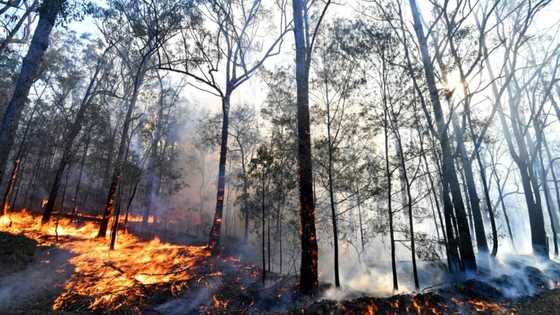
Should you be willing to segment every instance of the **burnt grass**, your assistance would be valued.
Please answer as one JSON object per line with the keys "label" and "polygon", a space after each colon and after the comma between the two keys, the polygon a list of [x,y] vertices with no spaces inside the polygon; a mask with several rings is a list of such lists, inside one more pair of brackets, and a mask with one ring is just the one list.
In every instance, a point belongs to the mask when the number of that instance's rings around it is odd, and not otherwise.
{"label": "burnt grass", "polygon": [[[558,314],[560,305],[560,290],[555,289],[560,278],[560,265],[551,262],[544,271],[527,265],[522,260],[509,262],[522,277],[509,275],[492,278],[482,272],[469,279],[464,279],[444,287],[429,289],[417,294],[397,295],[383,298],[371,297],[356,293],[341,301],[320,300],[330,285],[321,285],[315,296],[302,296],[297,292],[298,277],[280,276],[274,273],[268,274],[267,284],[263,287],[260,269],[227,249],[218,257],[210,258],[188,271],[193,274],[192,279],[178,283],[161,283],[141,286],[117,310],[99,309],[92,310],[87,308],[92,298],[87,296],[73,296],[59,312],[52,312],[52,303],[61,291],[65,281],[73,272],[66,262],[70,256],[55,246],[40,246],[37,242],[22,235],[0,234],[0,294],[11,293],[17,301],[12,307],[0,307],[0,314],[219,314],[403,314]],[[37,282],[33,277],[50,272],[54,275]],[[526,292],[527,297],[512,297],[512,287],[519,294]],[[13,287],[6,289],[7,283]]]}

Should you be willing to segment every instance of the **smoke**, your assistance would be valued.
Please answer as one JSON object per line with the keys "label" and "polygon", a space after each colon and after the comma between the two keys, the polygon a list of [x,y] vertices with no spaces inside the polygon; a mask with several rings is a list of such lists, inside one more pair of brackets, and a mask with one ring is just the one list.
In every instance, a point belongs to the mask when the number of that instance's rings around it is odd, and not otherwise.
{"label": "smoke", "polygon": [[212,297],[222,285],[221,281],[217,279],[210,279],[206,284],[195,289],[194,292],[189,291],[181,297],[167,302],[156,307],[154,309],[160,313],[172,315],[186,314],[197,311],[199,307],[212,301]]}
{"label": "smoke", "polygon": [[66,279],[68,278],[70,271],[66,269],[70,266],[66,263],[71,255],[69,252],[57,249],[45,249],[37,248],[33,262],[24,269],[18,272],[10,274],[4,277],[0,278],[0,313],[12,313],[20,307],[30,303],[36,304],[42,301],[47,301],[49,309],[53,298],[61,290]]}

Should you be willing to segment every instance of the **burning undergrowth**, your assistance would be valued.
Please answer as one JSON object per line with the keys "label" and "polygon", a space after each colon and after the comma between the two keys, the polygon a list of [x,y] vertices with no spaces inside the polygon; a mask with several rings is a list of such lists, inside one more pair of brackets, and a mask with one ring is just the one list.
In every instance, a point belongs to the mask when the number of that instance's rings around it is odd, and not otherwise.
{"label": "burning undergrowth", "polygon": [[[26,212],[12,213],[11,223],[4,222],[0,229],[11,234],[21,234],[36,241],[43,246],[53,246],[71,254],[63,264],[71,265],[73,271],[63,285],[62,291],[53,302],[52,309],[73,312],[92,310],[114,311],[118,310],[141,311],[153,296],[152,292],[163,292],[171,295],[181,291],[185,284],[197,274],[191,270],[203,264],[210,254],[204,246],[184,246],[162,243],[157,239],[147,242],[142,241],[130,234],[120,233],[116,250],[109,251],[107,240],[96,238],[97,226],[91,222],[77,226],[71,223],[69,219],[63,219],[51,225],[41,228],[38,218]],[[62,265],[53,265],[51,271],[56,272]]]}
{"label": "burning undergrowth", "polygon": [[[4,216],[0,231],[25,248],[22,253],[13,253],[15,258],[30,264],[0,278],[0,298],[24,303],[31,296],[19,293],[52,287],[48,300],[48,311],[53,312],[79,313],[164,314],[370,314],[508,314],[515,311],[513,304],[514,299],[557,287],[560,282],[560,267],[555,263],[539,261],[526,257],[502,261],[472,277],[453,285],[448,284],[413,295],[400,295],[383,298],[363,297],[358,293],[341,301],[316,300],[328,290],[325,285],[315,297],[305,297],[297,294],[297,278],[269,274],[263,287],[260,269],[234,255],[212,257],[205,246],[179,245],[162,242],[158,238],[146,241],[123,231],[119,234],[116,249],[109,252],[108,240],[96,238],[97,223],[74,224],[68,219],[61,219],[48,226],[40,227],[39,219],[26,211],[12,213],[11,223]],[[29,254],[35,246],[45,249],[36,262],[30,262]],[[27,313],[16,307],[6,309],[10,313]]]}
{"label": "burning undergrowth", "polygon": [[490,267],[483,268],[476,274],[471,274],[463,279],[455,279],[451,282],[427,289],[418,294],[410,294],[398,295],[382,298],[362,296],[358,293],[353,293],[354,298],[347,296],[339,301],[325,300],[317,302],[310,306],[293,313],[297,314],[416,314],[518,314],[518,307],[530,296],[560,288],[560,264],[550,261],[541,260],[531,256],[512,256],[502,260],[494,260]]}
{"label": "burning undergrowth", "polygon": [[57,259],[55,264],[45,259],[30,265],[22,273],[30,274],[31,270],[38,270],[42,273],[59,273],[66,276],[65,281],[57,282],[56,294],[52,299],[50,308],[53,312],[82,313],[150,313],[171,314],[175,313],[214,314],[222,312],[233,313],[244,313],[249,310],[272,311],[285,310],[295,294],[295,278],[275,278],[268,282],[276,284],[263,287],[258,267],[247,263],[235,256],[211,257],[208,249],[204,246],[176,245],[162,242],[158,239],[144,241],[133,235],[120,232],[115,250],[109,251],[108,240],[96,238],[97,225],[92,222],[76,225],[68,219],[61,219],[50,225],[41,227],[39,222],[40,218],[24,211],[11,213],[11,220],[3,219],[0,231],[37,243],[51,252],[65,252],[64,260]]}

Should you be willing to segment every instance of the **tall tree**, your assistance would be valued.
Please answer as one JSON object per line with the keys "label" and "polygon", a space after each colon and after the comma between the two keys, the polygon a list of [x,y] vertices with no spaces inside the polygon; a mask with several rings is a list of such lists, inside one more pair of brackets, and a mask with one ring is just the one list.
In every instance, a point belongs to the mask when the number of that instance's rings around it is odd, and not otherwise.
{"label": "tall tree", "polygon": [[6,108],[0,127],[0,181],[2,180],[11,149],[14,143],[22,112],[26,104],[29,91],[41,68],[40,66],[45,52],[48,48],[50,35],[59,15],[62,13],[65,0],[44,0],[39,9],[39,20],[37,25],[26,56],[23,61],[20,72],[15,85],[11,99]]}
{"label": "tall tree", "polygon": [[294,33],[296,51],[295,66],[297,98],[298,158],[300,202],[301,238],[301,262],[299,288],[302,293],[310,295],[318,286],[318,273],[317,269],[318,259],[318,249],[315,222],[315,204],[313,196],[313,180],[311,142],[309,110],[309,71],[311,63],[313,48],[319,28],[328,8],[332,0],[327,0],[320,13],[318,20],[315,25],[314,29],[311,29],[308,4],[306,0],[292,0],[293,9]]}
{"label": "tall tree", "polygon": [[[199,8],[204,15],[209,17],[207,22],[215,26],[216,31],[206,29],[204,23],[194,28],[183,29],[179,35],[183,46],[178,58],[166,49],[159,50],[159,69],[182,73],[192,80],[191,85],[200,90],[220,98],[222,114],[222,119],[216,202],[216,206],[208,243],[214,255],[219,253],[224,204],[229,131],[229,119],[232,95],[240,86],[248,80],[260,69],[267,59],[278,54],[283,41],[284,36],[289,30],[284,11],[285,2],[275,3],[281,12],[280,21],[277,27],[278,33],[267,46],[258,40],[256,35],[264,29],[264,20],[267,15],[266,3],[260,0],[252,1],[247,0],[235,1],[212,0]],[[223,82],[217,75],[223,65]],[[265,51],[259,55],[256,51]]]}
{"label": "tall tree", "polygon": [[457,175],[450,144],[446,121],[444,117],[443,111],[439,97],[439,92],[436,84],[433,63],[428,48],[427,40],[424,32],[420,13],[417,6],[416,0],[410,0],[410,5],[414,23],[414,28],[419,45],[422,63],[424,69],[424,73],[432,105],[442,157],[442,181],[445,193],[447,186],[452,196],[452,203],[453,209],[444,206],[446,212],[450,212],[454,210],[457,222],[459,241],[458,247],[461,254],[462,262],[462,267],[467,271],[472,271],[476,270],[476,259],[472,245],[471,237],[464,203],[461,194],[461,190]]}

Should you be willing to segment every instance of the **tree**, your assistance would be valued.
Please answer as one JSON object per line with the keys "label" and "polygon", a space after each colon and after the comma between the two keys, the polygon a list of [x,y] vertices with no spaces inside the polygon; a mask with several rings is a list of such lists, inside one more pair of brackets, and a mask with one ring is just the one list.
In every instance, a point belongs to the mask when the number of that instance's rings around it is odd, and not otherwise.
{"label": "tree", "polygon": [[297,106],[298,150],[298,156],[301,228],[301,262],[299,287],[301,292],[305,294],[311,294],[318,286],[317,264],[318,260],[318,250],[315,223],[315,208],[313,196],[313,180],[311,142],[309,115],[309,72],[314,44],[319,28],[331,1],[328,0],[321,10],[314,29],[310,29],[307,1],[301,0],[292,0],[293,9],[294,31],[296,51],[295,70],[296,74]]}
{"label": "tree", "polygon": [[[158,50],[174,33],[180,22],[183,18],[183,14],[189,14],[191,2],[185,4],[173,1],[167,1],[159,2],[157,7],[145,3],[123,0],[114,1],[112,10],[106,12],[106,18],[113,18],[112,22],[128,26],[133,37],[127,38],[126,34],[109,34],[106,29],[104,33],[109,43],[114,44],[123,63],[131,82],[125,87],[125,95],[129,95],[129,99],[124,103],[127,109],[124,119],[118,151],[103,212],[98,237],[105,237],[110,216],[114,209],[117,190],[121,177],[123,160],[127,146],[127,141],[132,118],[146,74],[150,69],[152,58]],[[118,38],[110,38],[116,35]]]}
{"label": "tree", "polygon": [[[222,119],[216,202],[216,207],[208,244],[214,254],[218,254],[220,250],[220,241],[225,192],[225,184],[229,131],[229,117],[232,96],[235,90],[252,77],[270,57],[278,54],[284,37],[289,28],[284,14],[280,14],[280,21],[278,27],[279,34],[273,38],[268,46],[258,40],[256,34],[263,30],[262,24],[267,12],[264,2],[260,0],[254,1],[243,0],[239,1],[232,1],[213,0],[204,6],[204,14],[210,17],[207,21],[214,25],[217,31],[211,31],[205,28],[202,22],[196,27],[189,27],[181,30],[179,37],[183,43],[182,52],[174,53],[180,57],[175,57],[164,48],[159,51],[159,69],[183,73],[195,83],[189,83],[200,90],[220,98],[222,113]],[[217,75],[222,65],[224,77],[221,83]],[[262,54],[256,56],[257,47],[267,47]],[[280,12],[284,12],[285,2],[278,2]]]}
{"label": "tree", "polygon": [[2,180],[11,149],[14,143],[15,135],[18,128],[22,112],[26,104],[30,88],[40,71],[43,56],[49,45],[49,37],[58,17],[63,10],[64,0],[44,0],[39,9],[39,20],[37,25],[26,56],[23,61],[20,72],[15,85],[11,99],[7,106],[2,119],[0,127],[0,181]]}
{"label": "tree", "polygon": [[[414,23],[414,28],[420,49],[421,59],[423,64],[425,77],[433,109],[438,135],[438,139],[441,147],[442,161],[442,177],[444,189],[444,195],[448,188],[452,196],[452,203],[457,221],[459,237],[459,242],[458,246],[462,259],[462,267],[467,271],[473,271],[477,269],[476,260],[473,249],[465,208],[461,194],[461,189],[458,181],[445,120],[443,113],[435,80],[434,70],[426,39],[421,21],[421,17],[415,0],[410,0],[410,5]],[[453,210],[448,207],[452,205],[446,202],[445,212],[449,213]],[[455,271],[458,266],[450,266],[450,270]]]}

